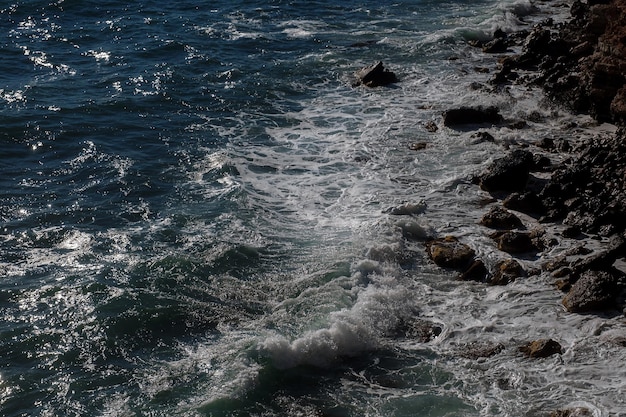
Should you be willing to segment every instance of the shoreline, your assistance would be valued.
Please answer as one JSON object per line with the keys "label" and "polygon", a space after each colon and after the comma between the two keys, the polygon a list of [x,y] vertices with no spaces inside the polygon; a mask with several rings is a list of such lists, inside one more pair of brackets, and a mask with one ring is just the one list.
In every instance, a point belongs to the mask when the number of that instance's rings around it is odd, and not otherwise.
{"label": "shoreline", "polygon": [[[599,123],[612,123],[616,130],[607,138],[575,144],[571,141],[544,138],[531,147],[513,147],[474,178],[473,182],[493,200],[480,223],[502,253],[512,256],[488,268],[472,249],[452,235],[426,242],[427,254],[437,265],[458,270],[462,280],[480,281],[493,285],[504,285],[526,275],[549,274],[558,290],[564,292],[563,305],[570,313],[626,314],[626,270],[616,268],[614,264],[626,257],[626,133],[626,103],[622,108],[622,93],[626,98],[626,45],[616,33],[626,34],[626,25],[615,28],[616,23],[598,20],[602,13],[619,11],[618,23],[626,22],[626,0],[614,0],[607,4],[584,4],[577,0],[571,5],[571,19],[557,25],[550,20],[534,25],[532,31],[508,34],[496,29],[493,40],[471,44],[498,59],[498,70],[489,82],[497,90],[513,84],[540,86],[553,103],[580,114],[589,114]],[[464,107],[446,110],[443,115],[443,125],[454,129],[458,126],[505,123],[503,118],[494,107]],[[542,264],[540,271],[524,267],[524,255],[544,253],[563,239],[578,241],[577,249]],[[482,129],[476,129],[477,140],[493,140],[491,134]],[[584,243],[591,240],[600,245],[599,250],[588,249]],[[558,154],[563,160],[553,167],[550,155]],[[533,220],[529,229],[515,212]],[[519,54],[509,52],[515,46],[523,48]],[[563,229],[549,234],[545,229]],[[513,128],[525,128],[523,122]],[[568,132],[576,135],[573,125]]]}

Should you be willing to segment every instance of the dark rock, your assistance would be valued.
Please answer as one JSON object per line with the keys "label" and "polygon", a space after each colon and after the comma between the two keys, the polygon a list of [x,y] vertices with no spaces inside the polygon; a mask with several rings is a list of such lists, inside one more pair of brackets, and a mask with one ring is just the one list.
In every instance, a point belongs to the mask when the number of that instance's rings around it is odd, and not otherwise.
{"label": "dark rock", "polygon": [[489,132],[483,131],[478,131],[480,132],[473,133],[471,136],[472,140],[473,139],[472,143],[476,144],[484,142],[495,142],[495,138]]}
{"label": "dark rock", "polygon": [[396,83],[398,80],[394,73],[384,68],[382,61],[377,63],[359,70],[356,74],[357,80],[354,86],[363,85],[370,87],[384,86],[389,84]]}
{"label": "dark rock", "polygon": [[617,259],[623,257],[626,253],[626,240],[620,236],[616,236],[606,246],[605,248],[592,256],[575,261],[571,266],[578,273],[582,273],[588,270],[610,270]]}
{"label": "dark rock", "polygon": [[550,159],[544,155],[535,154],[533,157],[533,164],[532,169],[535,171],[543,171],[548,170],[551,166],[552,164]]}
{"label": "dark rock", "polygon": [[479,259],[477,259],[460,275],[459,279],[466,281],[471,281],[484,282],[487,278],[489,273],[483,261]]}
{"label": "dark rock", "polygon": [[507,41],[504,37],[500,37],[492,40],[484,44],[482,48],[483,52],[488,53],[502,53],[507,52],[509,46]]}
{"label": "dark rock", "polygon": [[436,132],[438,130],[438,126],[437,125],[434,121],[430,120],[432,121],[425,122],[423,125],[426,130],[432,133]]}
{"label": "dark rock", "polygon": [[523,193],[511,193],[503,202],[503,207],[528,214],[539,214],[544,212],[544,207],[541,199],[534,192],[525,192]]}
{"label": "dark rock", "polygon": [[426,243],[427,252],[429,256],[438,266],[443,267],[457,269],[465,269],[475,257],[475,251],[468,246],[458,241],[458,239],[452,236],[447,236],[443,238],[430,241]]}
{"label": "dark rock", "polygon": [[424,142],[414,142],[416,143],[412,143],[409,145],[409,149],[414,151],[418,151],[426,149],[428,147],[428,143]]}
{"label": "dark rock", "polygon": [[563,304],[568,311],[573,312],[580,312],[603,311],[614,308],[618,289],[617,282],[617,278],[609,272],[603,271],[587,271],[573,284],[570,290],[563,300]]}
{"label": "dark rock", "polygon": [[515,215],[507,210],[499,206],[495,206],[490,209],[490,211],[483,216],[480,222],[483,226],[496,229],[507,229],[524,228],[523,224],[519,218]]}
{"label": "dark rock", "polygon": [[505,252],[513,254],[517,254],[533,252],[538,252],[542,249],[540,249],[531,233],[526,232],[508,231],[494,236],[498,246],[498,249]]}
{"label": "dark rock", "polygon": [[562,348],[559,343],[551,339],[541,339],[531,342],[526,345],[519,348],[519,350],[527,356],[533,358],[545,358],[562,352]]}
{"label": "dark rock", "polygon": [[593,417],[593,412],[587,408],[581,407],[575,407],[577,408],[572,408],[557,410],[552,412],[549,417]]}
{"label": "dark rock", "polygon": [[500,262],[495,266],[495,270],[490,282],[493,285],[506,285],[514,281],[518,278],[525,276],[525,272],[521,265],[516,260],[512,259],[508,259]]}
{"label": "dark rock", "polygon": [[524,129],[528,127],[528,125],[526,121],[520,120],[521,121],[517,121],[509,123],[505,126],[508,127],[510,129],[517,130]]}
{"label": "dark rock", "polygon": [[523,190],[527,183],[529,175],[533,162],[533,155],[530,151],[516,150],[511,152],[504,157],[496,160],[488,167],[487,171],[480,176],[480,184],[481,188],[487,191],[516,191]]}
{"label": "dark rock", "polygon": [[504,350],[504,345],[500,343],[490,342],[472,342],[474,343],[467,344],[459,354],[462,357],[470,359],[476,359],[490,357],[494,356],[498,354]]}
{"label": "dark rock", "polygon": [[404,319],[399,322],[395,330],[396,336],[414,339],[422,343],[425,343],[431,341],[442,333],[443,328],[439,325],[426,320],[415,318],[417,319]]}
{"label": "dark rock", "polygon": [[444,125],[449,127],[456,126],[469,125],[490,124],[492,125],[500,123],[503,119],[496,107],[462,107],[460,108],[447,110],[443,114]]}

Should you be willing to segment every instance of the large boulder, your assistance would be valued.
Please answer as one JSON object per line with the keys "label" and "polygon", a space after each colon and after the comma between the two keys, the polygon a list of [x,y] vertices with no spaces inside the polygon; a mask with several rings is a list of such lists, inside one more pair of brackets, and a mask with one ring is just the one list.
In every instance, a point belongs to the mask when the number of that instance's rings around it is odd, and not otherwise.
{"label": "large boulder", "polygon": [[382,86],[394,83],[398,81],[398,79],[394,73],[385,68],[382,62],[377,63],[364,68],[363,68],[356,73],[357,79],[353,86],[363,85],[370,87],[375,87]]}
{"label": "large boulder", "polygon": [[492,107],[464,107],[448,110],[443,113],[443,121],[445,126],[450,127],[466,125],[478,125],[487,124],[494,125],[500,123],[503,119],[496,107],[490,106]]}
{"label": "large boulder", "polygon": [[503,157],[495,160],[479,178],[479,183],[481,188],[487,191],[506,191],[510,192],[523,190],[528,181],[530,171],[533,166],[533,153],[523,150],[514,150]]}
{"label": "large boulder", "polygon": [[582,312],[601,311],[608,310],[615,307],[615,303],[618,290],[618,284],[615,275],[606,271],[587,271],[574,283],[562,302],[566,309],[571,312]]}

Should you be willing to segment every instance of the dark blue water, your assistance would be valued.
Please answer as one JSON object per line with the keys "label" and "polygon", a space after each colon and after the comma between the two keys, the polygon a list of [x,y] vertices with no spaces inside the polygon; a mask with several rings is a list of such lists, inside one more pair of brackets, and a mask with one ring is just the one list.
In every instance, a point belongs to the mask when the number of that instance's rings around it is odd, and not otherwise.
{"label": "dark blue water", "polygon": [[[424,259],[420,243],[406,241],[405,235],[475,231],[477,192],[465,178],[493,154],[495,145],[470,146],[469,134],[443,130],[434,136],[422,127],[448,106],[461,103],[496,103],[512,114],[543,110],[534,95],[503,96],[467,90],[470,81],[485,81],[470,68],[495,63],[467,45],[467,40],[488,38],[495,27],[521,28],[538,13],[529,3],[442,1],[361,2],[235,1],[198,2],[33,0],[0,5],[0,414],[7,416],[447,416],[535,415],[579,400],[601,413],[624,409],[619,379],[607,364],[584,369],[599,381],[584,387],[576,383],[576,353],[562,364],[543,363],[525,373],[515,351],[478,365],[459,358],[454,349],[489,332],[491,339],[510,342],[530,333],[542,335],[561,325],[570,330],[573,347],[586,342],[577,320],[562,317],[557,294],[544,294],[521,306],[514,300],[539,290],[531,284],[498,290],[460,286]],[[355,70],[383,59],[402,79],[396,86],[374,90],[351,87]],[[424,343],[394,330],[417,317],[437,324],[442,334]],[[387,214],[390,207],[411,203],[415,214],[400,220]],[[415,141],[428,141],[430,150],[419,154],[408,152]],[[551,318],[538,327],[536,317]],[[519,321],[519,308],[530,316]],[[602,392],[608,400],[593,401]]]}

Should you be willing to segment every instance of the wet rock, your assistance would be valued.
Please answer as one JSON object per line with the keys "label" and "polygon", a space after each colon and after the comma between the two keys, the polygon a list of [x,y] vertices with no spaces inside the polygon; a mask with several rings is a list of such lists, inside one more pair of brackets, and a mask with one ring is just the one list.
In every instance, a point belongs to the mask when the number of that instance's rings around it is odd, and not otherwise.
{"label": "wet rock", "polygon": [[574,283],[562,302],[566,309],[570,312],[579,312],[604,311],[614,308],[618,289],[617,278],[609,272],[603,271],[587,271]]}
{"label": "wet rock", "polygon": [[511,193],[503,202],[503,207],[513,210],[528,214],[533,214],[537,215],[544,212],[544,207],[542,201],[536,193],[529,191],[521,193]]}
{"label": "wet rock", "polygon": [[482,260],[478,259],[473,261],[469,267],[460,275],[459,279],[466,281],[471,281],[484,282],[487,278],[489,274],[488,270]]}
{"label": "wet rock", "polygon": [[500,262],[496,264],[493,275],[490,282],[493,285],[506,285],[516,280],[517,278],[525,276],[525,272],[519,262],[513,259],[509,259]]}
{"label": "wet rock", "polygon": [[542,339],[533,341],[524,346],[520,347],[519,350],[527,356],[533,358],[545,358],[562,352],[562,348],[559,343],[551,339]]}
{"label": "wet rock", "polygon": [[426,243],[427,252],[430,258],[440,267],[450,268],[462,270],[466,268],[474,258],[475,254],[475,251],[465,244],[458,241],[457,237],[447,236],[443,238],[430,241]]}
{"label": "wet rock", "polygon": [[617,259],[626,255],[626,240],[620,236],[616,236],[601,250],[591,256],[577,260],[570,266],[578,273],[582,273],[588,270],[610,270]]}
{"label": "wet rock", "polygon": [[495,142],[495,138],[489,132],[483,131],[478,131],[480,132],[473,133],[471,136],[472,140],[473,138],[472,144],[477,144],[485,142]]}
{"label": "wet rock", "polygon": [[503,53],[508,51],[509,46],[507,41],[505,37],[498,37],[484,44],[482,48],[483,52],[488,53]]}
{"label": "wet rock", "polygon": [[490,209],[490,211],[483,216],[480,222],[483,226],[495,229],[506,229],[508,230],[518,228],[524,228],[522,221],[517,216],[505,209],[499,206],[495,206]]}
{"label": "wet rock", "polygon": [[431,341],[441,334],[443,329],[440,325],[426,320],[415,318],[417,319],[405,319],[401,320],[395,330],[397,337],[404,337],[424,343]]}
{"label": "wet rock", "polygon": [[504,350],[504,345],[500,343],[490,342],[484,342],[474,342],[466,345],[459,354],[462,357],[470,359],[476,359],[490,357],[494,356],[498,354]]}
{"label": "wet rock", "polygon": [[410,202],[405,203],[395,207],[391,208],[385,211],[392,215],[416,215],[424,213],[427,207],[425,202],[421,201],[416,203]]}
{"label": "wet rock", "polygon": [[593,412],[587,408],[581,407],[572,408],[557,410],[550,413],[550,417],[593,417]]}
{"label": "wet rock", "polygon": [[541,251],[541,249],[538,245],[534,236],[530,232],[507,231],[507,232],[495,234],[493,237],[497,244],[499,250],[509,253],[514,254],[528,253],[532,252],[536,253]]}
{"label": "wet rock", "polygon": [[426,130],[432,133],[436,132],[438,129],[438,128],[437,124],[433,121],[432,120],[424,123],[423,125]]}
{"label": "wet rock", "polygon": [[409,145],[409,149],[414,151],[418,151],[426,149],[428,147],[428,143],[426,142],[417,142]]}
{"label": "wet rock", "polygon": [[471,125],[490,124],[492,125],[500,123],[503,119],[496,107],[462,107],[460,108],[447,110],[443,114],[443,121],[445,126],[450,127],[454,127],[466,125]]}
{"label": "wet rock", "polygon": [[395,83],[399,80],[394,73],[385,68],[382,62],[377,63],[359,70],[356,74],[358,80],[353,84],[354,86],[363,85],[370,87],[384,86],[390,84]]}
{"label": "wet rock", "polygon": [[480,187],[487,191],[518,191],[523,190],[528,181],[530,170],[533,165],[533,155],[531,152],[522,150],[514,150],[502,158],[496,159],[479,178]]}

